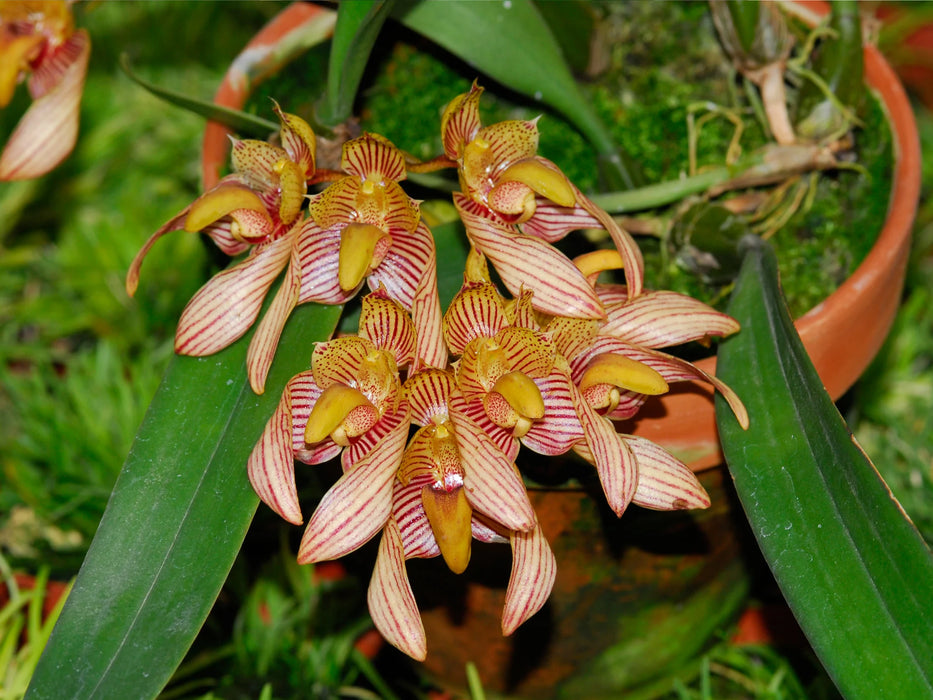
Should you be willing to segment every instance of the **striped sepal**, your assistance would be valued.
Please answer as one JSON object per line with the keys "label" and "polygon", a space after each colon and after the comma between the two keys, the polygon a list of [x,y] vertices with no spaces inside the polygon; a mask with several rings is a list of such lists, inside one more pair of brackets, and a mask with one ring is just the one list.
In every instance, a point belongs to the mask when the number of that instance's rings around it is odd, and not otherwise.
{"label": "striped sepal", "polygon": [[296,244],[302,274],[301,291],[299,303],[314,302],[325,304],[341,304],[354,296],[354,291],[346,292],[341,290],[338,277],[339,263],[340,231],[320,229],[312,219],[306,219],[301,226]]}
{"label": "striped sepal", "polygon": [[[294,378],[286,387],[275,411],[268,421],[259,441],[253,449],[247,463],[248,476],[254,490],[261,500],[287,521],[297,525],[303,522],[295,484],[293,453],[293,403],[292,388],[296,383]],[[310,380],[308,373],[304,373],[305,380]],[[307,393],[305,388],[300,394]]]}
{"label": "striped sepal", "polygon": [[73,149],[78,133],[81,99],[90,51],[90,40],[85,30],[79,30],[73,34],[59,50],[63,58],[70,58],[70,64],[61,71],[55,85],[32,103],[20,120],[0,154],[0,180],[4,181],[28,179],[38,177],[50,171],[63,161]]}
{"label": "striped sepal", "polygon": [[641,252],[633,237],[626,231],[606,212],[597,206],[577,189],[576,191],[578,204],[592,214],[608,232],[623,260],[626,285],[626,290],[630,298],[635,298],[643,291],[644,264]]}
{"label": "striped sepal", "polygon": [[606,306],[608,321],[600,330],[601,334],[614,336],[643,347],[652,348],[668,347],[692,341],[699,341],[716,336],[727,336],[739,330],[739,324],[734,319],[691,297],[671,291],[649,291],[626,303]]}
{"label": "striped sepal", "polygon": [[299,563],[311,563],[339,558],[365,544],[384,526],[391,513],[392,501],[392,488],[408,434],[408,421],[399,421],[395,428],[385,436],[378,449],[370,450],[369,454],[341,476],[331,489],[324,495],[307,526],[299,548],[298,559]]}
{"label": "striped sepal", "polygon": [[427,652],[424,628],[405,568],[404,549],[397,525],[390,519],[384,530],[367,596],[369,610],[375,626],[388,642],[416,660],[425,660]]}
{"label": "striped sepal", "polygon": [[556,369],[547,378],[535,380],[544,401],[545,413],[542,419],[534,422],[522,440],[524,446],[537,453],[551,456],[564,454],[584,437],[583,428],[576,410],[567,373]]}
{"label": "striped sepal", "polygon": [[243,140],[231,138],[232,143],[231,156],[232,165],[244,184],[256,192],[266,205],[267,210],[271,212],[278,210],[280,197],[279,188],[279,176],[276,170],[276,164],[282,160],[290,160],[285,150],[278,146],[256,139]]}
{"label": "striped sepal", "polygon": [[414,478],[408,485],[402,485],[400,481],[395,481],[393,500],[393,519],[397,523],[402,540],[406,558],[431,558],[440,555],[440,550],[424,510],[422,502],[422,489],[425,484],[430,482],[430,477]]}
{"label": "striped sepal", "polygon": [[707,508],[710,504],[709,496],[692,471],[668,452],[650,440],[633,436],[622,436],[636,457],[638,464],[638,485],[632,502],[643,507],[658,510],[672,510],[702,508]]}
{"label": "striped sepal", "polygon": [[362,136],[345,143],[342,150],[341,166],[345,172],[358,177],[363,180],[369,179],[375,182],[382,180],[397,182],[406,178],[406,171],[404,159],[401,152],[383,137],[376,134],[367,133]]}
{"label": "striped sepal", "polygon": [[433,240],[427,227],[418,226],[413,232],[391,231],[392,243],[379,265],[369,273],[368,280],[369,288],[376,290],[381,284],[390,296],[398,301],[407,309],[411,309],[418,290],[430,266],[436,261]]}
{"label": "striped sepal", "polygon": [[415,234],[430,244],[429,257],[426,262],[416,288],[411,307],[411,313],[417,332],[417,348],[412,371],[418,371],[424,366],[442,369],[447,367],[449,355],[443,336],[443,318],[437,283],[436,260],[436,252],[431,232],[422,220]]}
{"label": "striped sepal", "polygon": [[300,293],[301,276],[296,251],[292,249],[290,262],[285,277],[274,298],[259,324],[249,344],[247,356],[247,372],[251,387],[256,394],[264,393],[265,382],[274,357],[281,334],[290,315],[297,304]]}
{"label": "striped sepal", "polygon": [[476,204],[461,194],[455,192],[454,200],[471,241],[493,264],[509,291],[517,297],[525,290],[533,291],[532,304],[536,310],[552,315],[579,318],[604,318],[604,311],[593,289],[581,273],[565,255],[544,241],[518,233],[489,211]]}
{"label": "striped sepal", "polygon": [[552,590],[556,577],[556,560],[540,527],[540,525],[527,532],[511,532],[510,537],[513,558],[511,573],[502,616],[502,630],[504,635],[510,635],[524,622],[538,611],[545,604]]}
{"label": "striped sepal", "polygon": [[578,450],[579,454],[595,465],[609,506],[620,517],[633,498],[637,485],[638,476],[636,459],[632,451],[617,432],[611,422],[597,413],[585,400],[575,386],[571,384],[571,393],[584,433],[586,450]]}
{"label": "striped sepal", "polygon": [[536,519],[522,480],[514,463],[496,445],[465,413],[462,398],[453,396],[450,403],[450,415],[456,430],[457,444],[465,472],[464,484],[470,504],[477,510],[512,530],[529,530],[534,526]]}
{"label": "striped sepal", "polygon": [[443,144],[446,156],[454,161],[460,156],[461,150],[466,144],[472,140],[481,127],[481,122],[479,112],[479,101],[484,89],[474,82],[469,92],[457,96],[448,104],[442,116],[441,129]]}
{"label": "striped sepal", "polygon": [[283,269],[290,257],[292,241],[287,237],[258,248],[244,261],[219,273],[206,283],[190,301],[182,313],[176,334],[175,349],[179,354],[198,356],[210,355],[226,347],[245,333],[256,319],[265,296],[273,282]]}

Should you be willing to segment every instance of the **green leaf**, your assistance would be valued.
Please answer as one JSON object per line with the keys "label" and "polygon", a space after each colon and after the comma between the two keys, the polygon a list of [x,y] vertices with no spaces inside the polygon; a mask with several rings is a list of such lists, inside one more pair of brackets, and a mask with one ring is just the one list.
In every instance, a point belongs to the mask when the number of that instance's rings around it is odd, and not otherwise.
{"label": "green leaf", "polygon": [[277,132],[279,128],[278,123],[254,115],[220,106],[209,100],[202,100],[158,86],[143,79],[132,71],[128,55],[124,52],[120,59],[121,67],[128,77],[152,94],[174,105],[229,127],[241,134],[264,138],[271,132]]}
{"label": "green leaf", "polygon": [[331,48],[326,92],[316,114],[321,123],[332,128],[350,118],[357,91],[372,50],[380,31],[394,4],[391,0],[354,0],[354,2],[343,2],[338,5],[338,16]]}
{"label": "green leaf", "polygon": [[74,587],[35,674],[26,698],[154,698],[168,681],[205,620],[239,550],[258,503],[246,476],[246,460],[290,377],[309,366],[312,343],[330,336],[341,308],[306,304],[296,309],[286,327],[263,396],[253,394],[246,379],[245,358],[250,334],[216,355],[200,358],[175,356],[141,426]]}
{"label": "green leaf", "polygon": [[531,0],[509,0],[505,2],[476,2],[468,0],[450,0],[443,2],[400,3],[396,17],[406,25],[506,86],[554,108],[583,133],[615,176],[610,189],[630,189],[641,182],[636,169],[620,152],[616,143],[590,103],[581,92],[547,23]]}
{"label": "green leaf", "polygon": [[717,399],[717,420],[725,456],[741,501],[761,549],[787,601],[825,668],[846,698],[933,698],[933,610],[928,603],[933,586],[933,560],[927,547],[863,452],[855,443],[809,360],[781,297],[774,251],[756,238],[750,245],[728,310],[743,325],[740,333],[722,344],[718,354],[718,376],[738,392],[749,410],[750,428],[743,432],[723,401]]}

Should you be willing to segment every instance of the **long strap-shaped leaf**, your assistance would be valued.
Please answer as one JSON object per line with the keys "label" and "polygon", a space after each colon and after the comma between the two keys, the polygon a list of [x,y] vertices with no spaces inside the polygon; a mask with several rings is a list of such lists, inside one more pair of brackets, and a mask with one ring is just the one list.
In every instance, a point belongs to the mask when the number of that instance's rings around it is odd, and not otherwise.
{"label": "long strap-shaped leaf", "polygon": [[206,618],[240,548],[258,502],[246,477],[246,461],[289,377],[309,366],[312,342],[330,337],[341,309],[310,304],[297,308],[285,330],[263,396],[254,396],[246,380],[245,359],[249,335],[217,355],[201,358],[175,356],[151,405],[115,487],[104,516],[67,603],[38,666],[27,695],[29,699],[154,698],[170,678]]}
{"label": "long strap-shaped leaf", "polygon": [[749,247],[728,311],[742,323],[742,331],[722,345],[718,355],[718,376],[737,391],[747,406],[751,422],[747,433],[739,427],[724,402],[717,402],[717,417],[724,453],[739,496],[760,547],[790,607],[831,677],[846,698],[933,698],[933,560],[930,552],[858,445],[824,389],[802,345],[781,297],[774,251],[757,240]]}

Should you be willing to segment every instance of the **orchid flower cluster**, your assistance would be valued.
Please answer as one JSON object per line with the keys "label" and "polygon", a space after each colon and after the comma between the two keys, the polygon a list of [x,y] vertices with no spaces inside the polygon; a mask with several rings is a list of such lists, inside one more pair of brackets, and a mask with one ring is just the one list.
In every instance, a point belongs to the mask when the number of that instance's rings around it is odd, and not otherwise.
{"label": "orchid flower cluster", "polygon": [[[466,570],[473,541],[510,543],[514,559],[502,617],[502,633],[509,634],[545,604],[555,579],[557,562],[540,527],[515,460],[520,448],[551,456],[574,452],[595,467],[610,508],[620,517],[630,503],[661,510],[708,507],[708,496],[690,469],[653,442],[618,433],[612,421],[633,417],[648,396],[665,393],[672,382],[700,379],[719,389],[743,424],[748,420],[737,395],[711,375],[660,349],[737,332],[736,321],[700,302],[673,292],[643,290],[643,261],[633,238],[575,187],[555,164],[537,154],[537,121],[506,121],[484,127],[479,118],[480,87],[476,86],[446,107],[441,125],[444,154],[431,162],[416,162],[380,135],[366,134],[344,144],[340,173],[316,169],[315,136],[306,121],[275,108],[281,123],[280,144],[234,139],[231,173],[157,231],[140,251],[127,276],[128,291],[136,289],[142,259],[155,240],[171,230],[203,231],[229,256],[247,253],[245,259],[212,278],[188,304],[178,325],[176,351],[188,355],[209,355],[232,343],[254,324],[274,280],[285,276],[250,342],[246,368],[252,388],[261,394],[283,325],[296,305],[308,302],[342,304],[367,285],[357,333],[317,344],[309,368],[291,379],[248,461],[248,476],[260,499],[288,522],[304,523],[295,480],[295,461],[315,465],[339,457],[343,474],[319,502],[306,526],[297,557],[302,564],[336,559],[382,534],[367,599],[375,625],[389,642],[418,660],[427,656],[425,633],[406,571],[406,559],[441,557],[453,573]],[[455,166],[462,190],[452,196],[471,244],[462,287],[443,316],[438,296],[435,243],[418,207],[399,185],[409,171]],[[578,229],[604,229],[614,245],[571,260],[552,244]],[[600,284],[599,274],[622,268],[625,284]],[[491,281],[490,263],[508,294]],[[309,196],[308,186],[328,182],[328,186]]]}

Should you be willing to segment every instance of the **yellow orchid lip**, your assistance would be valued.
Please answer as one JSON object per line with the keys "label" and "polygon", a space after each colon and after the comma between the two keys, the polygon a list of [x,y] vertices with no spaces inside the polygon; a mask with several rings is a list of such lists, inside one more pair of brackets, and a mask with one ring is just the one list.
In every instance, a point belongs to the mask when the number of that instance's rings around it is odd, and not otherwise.
{"label": "yellow orchid lip", "polygon": [[470,560],[472,537],[471,523],[472,517],[472,508],[461,485],[455,484],[450,487],[446,485],[425,485],[422,489],[422,505],[438,546],[445,561],[452,572],[458,574],[465,570]]}
{"label": "yellow orchid lip", "polygon": [[544,402],[538,387],[528,376],[521,372],[511,372],[499,378],[491,390],[484,398],[484,407],[489,418],[500,427],[512,428],[514,436],[519,438],[527,434],[535,420],[543,418],[545,410]]}
{"label": "yellow orchid lip", "polygon": [[341,238],[338,267],[338,279],[341,289],[346,292],[355,289],[362,281],[372,268],[378,265],[391,243],[391,237],[376,226],[369,224],[354,222],[347,225],[341,233]]}
{"label": "yellow orchid lip", "polygon": [[619,354],[606,353],[598,356],[590,362],[582,377],[579,385],[581,390],[585,391],[596,385],[605,384],[647,395],[659,395],[668,391],[668,384],[656,370],[645,364]]}
{"label": "yellow orchid lip", "polygon": [[0,108],[6,107],[12,99],[21,72],[29,67],[29,61],[39,49],[45,38],[40,34],[26,34],[8,39],[0,34],[0,46],[4,54],[4,60],[0,69]]}
{"label": "yellow orchid lip", "polygon": [[271,222],[271,218],[263,202],[255,192],[245,186],[231,183],[219,186],[207,192],[200,197],[191,205],[184,224],[184,231],[197,233],[224,216],[238,209],[245,209],[258,212]]}
{"label": "yellow orchid lip", "polygon": [[620,253],[614,249],[602,249],[594,251],[577,256],[573,260],[574,264],[587,279],[604,271],[622,269],[624,268],[624,262]]}
{"label": "yellow orchid lip", "polygon": [[310,445],[316,444],[330,437],[339,445],[348,446],[350,437],[357,437],[371,428],[378,418],[378,412],[366,397],[358,390],[343,384],[333,384],[325,389],[315,403],[309,416],[304,435],[305,442]]}
{"label": "yellow orchid lip", "polygon": [[576,204],[576,197],[572,187],[564,174],[533,158],[529,158],[512,164],[496,177],[499,182],[513,180],[523,183],[542,196],[561,206],[572,207]]}

